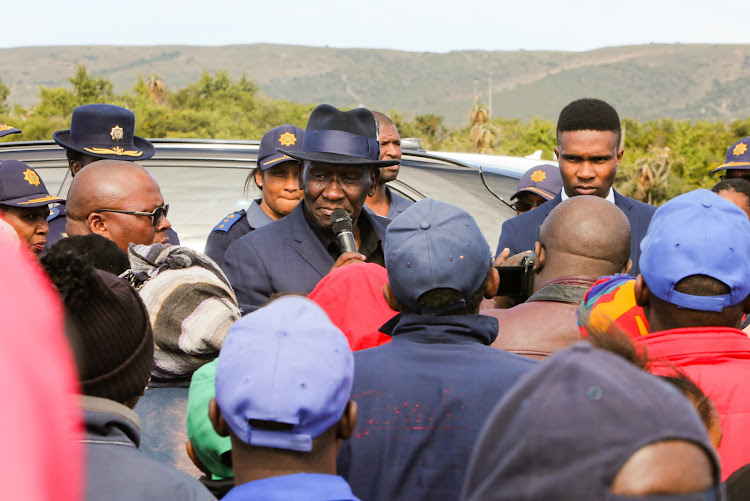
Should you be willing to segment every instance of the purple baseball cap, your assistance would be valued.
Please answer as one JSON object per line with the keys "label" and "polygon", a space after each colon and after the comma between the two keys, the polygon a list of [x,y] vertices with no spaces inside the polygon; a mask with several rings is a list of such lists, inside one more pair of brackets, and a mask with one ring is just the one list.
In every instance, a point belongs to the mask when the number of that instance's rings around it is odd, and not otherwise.
{"label": "purple baseball cap", "polygon": [[288,151],[295,152],[302,152],[302,148],[304,137],[304,130],[292,125],[283,125],[270,130],[264,134],[261,140],[257,156],[257,165],[263,170],[267,170],[286,161],[300,162],[284,153],[278,152],[276,148],[283,148]]}
{"label": "purple baseball cap", "polygon": [[4,124],[0,124],[0,137],[3,137],[10,134],[14,134],[21,133],[22,131],[9,125]]}
{"label": "purple baseball cap", "polygon": [[[699,189],[681,195],[667,202],[656,211],[649,226],[647,234],[641,242],[640,271],[650,291],[662,300],[687,309],[718,312],[724,308],[738,303],[750,295],[750,223],[745,213],[732,203],[705,189]],[[676,291],[675,286],[682,279],[694,275],[705,275],[722,282],[730,288],[730,293],[718,296],[695,296]]]}
{"label": "purple baseball cap", "polygon": [[[346,338],[315,302],[298,296],[286,296],[278,299],[236,321],[230,329],[219,355],[215,378],[216,399],[223,417],[239,440],[250,445],[307,452],[312,450],[312,441],[339,421],[351,397],[354,369],[353,357]],[[256,421],[290,425],[288,430],[270,430]]]}
{"label": "purple baseball cap", "polygon": [[732,145],[727,151],[724,163],[711,171],[711,174],[721,170],[750,169],[750,137],[745,137]]}
{"label": "purple baseball cap", "polygon": [[[483,283],[489,271],[492,259],[488,244],[476,222],[469,213],[454,205],[428,198],[411,205],[388,225],[386,232],[385,261],[391,288],[398,301],[411,310],[427,314],[438,314],[455,309],[465,307],[467,302]],[[423,293],[438,288],[449,288],[459,291],[463,297],[458,302],[440,311],[427,311],[418,305],[418,299]]]}
{"label": "purple baseball cap", "polygon": [[559,167],[549,164],[544,164],[533,167],[524,173],[519,181],[517,192],[511,196],[511,200],[516,199],[521,193],[525,191],[539,195],[550,201],[554,197],[561,191],[563,185]]}
{"label": "purple baseball cap", "polygon": [[51,196],[38,173],[28,165],[18,160],[9,159],[0,161],[0,204],[9,206],[22,207],[38,207],[54,203],[65,202],[60,198]]}
{"label": "purple baseball cap", "polygon": [[714,488],[698,493],[668,495],[665,500],[720,500],[720,464],[703,424],[692,403],[676,389],[660,379],[637,368],[619,356],[596,348],[583,341],[572,347],[558,352],[525,376],[503,397],[486,422],[475,444],[463,488],[462,500],[580,500],[631,499],[612,495],[609,488],[625,462],[642,447],[666,440],[679,440],[694,443],[705,451],[713,467]]}

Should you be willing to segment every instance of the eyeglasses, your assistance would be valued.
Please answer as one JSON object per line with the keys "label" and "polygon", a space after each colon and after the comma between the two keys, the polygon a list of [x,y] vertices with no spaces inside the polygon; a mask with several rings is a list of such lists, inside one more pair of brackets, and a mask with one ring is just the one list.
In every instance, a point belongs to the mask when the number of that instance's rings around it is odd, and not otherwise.
{"label": "eyeglasses", "polygon": [[513,205],[512,203],[512,208],[518,212],[526,212],[539,206],[543,204],[533,204],[533,203],[517,201]]}
{"label": "eyeglasses", "polygon": [[165,205],[157,207],[151,212],[133,211],[122,210],[108,209],[100,209],[92,212],[100,213],[103,212],[110,212],[123,214],[143,216],[150,216],[152,220],[152,224],[155,228],[157,226],[162,217],[166,217],[168,213],[169,208],[169,204],[165,204]]}
{"label": "eyeglasses", "polygon": [[746,181],[750,182],[750,174],[746,174],[744,175],[736,176],[732,176],[724,175],[720,176],[720,180],[724,181],[725,180],[738,179],[742,179]]}

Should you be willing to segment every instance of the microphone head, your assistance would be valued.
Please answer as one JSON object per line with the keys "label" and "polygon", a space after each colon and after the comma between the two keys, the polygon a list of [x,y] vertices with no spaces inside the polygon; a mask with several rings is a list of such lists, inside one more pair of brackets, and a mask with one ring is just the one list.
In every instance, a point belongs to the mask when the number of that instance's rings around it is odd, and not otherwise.
{"label": "microphone head", "polygon": [[352,232],[353,228],[352,220],[348,213],[345,209],[338,208],[332,211],[330,218],[331,225],[333,232],[337,235],[343,232]]}

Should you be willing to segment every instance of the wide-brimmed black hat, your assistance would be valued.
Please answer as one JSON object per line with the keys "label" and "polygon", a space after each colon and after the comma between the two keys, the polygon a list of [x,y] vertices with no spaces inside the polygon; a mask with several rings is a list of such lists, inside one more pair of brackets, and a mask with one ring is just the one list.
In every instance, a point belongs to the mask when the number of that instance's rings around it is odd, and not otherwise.
{"label": "wide-brimmed black hat", "polygon": [[135,115],[130,111],[122,107],[106,104],[91,104],[78,107],[72,112],[71,129],[54,132],[53,139],[62,147],[103,159],[127,160],[132,161],[147,159],[153,156],[155,152],[154,146],[147,140],[134,135],[135,125]]}
{"label": "wide-brimmed black hat", "polygon": [[400,160],[379,160],[380,148],[377,139],[376,121],[372,112],[364,108],[358,108],[347,112],[343,112],[328,104],[321,104],[312,111],[304,135],[302,152],[277,148],[278,151],[298,160],[306,160],[325,163],[380,167],[400,164]]}

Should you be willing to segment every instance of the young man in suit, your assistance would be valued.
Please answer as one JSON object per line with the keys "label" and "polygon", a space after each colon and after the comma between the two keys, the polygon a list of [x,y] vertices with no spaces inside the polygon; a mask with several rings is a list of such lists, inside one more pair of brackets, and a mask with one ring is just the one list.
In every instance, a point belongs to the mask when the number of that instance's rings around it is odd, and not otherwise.
{"label": "young man in suit", "polygon": [[[344,112],[324,103],[313,110],[305,131],[302,152],[278,149],[282,153],[303,162],[299,183],[304,192],[303,201],[287,216],[252,232],[235,241],[228,247],[222,267],[231,283],[244,314],[254,311],[267,301],[272,294],[283,292],[309,293],[329,271],[353,262],[373,262],[384,265],[383,241],[388,220],[363,211],[365,199],[374,193],[379,178],[379,168],[398,164],[400,160],[379,160],[380,150],[377,138],[376,122],[372,111],[362,108]],[[335,209],[344,209],[351,218],[357,251],[342,253],[331,225],[330,216]]]}
{"label": "young man in suit", "polygon": [[558,145],[554,150],[559,160],[560,172],[563,182],[563,188],[557,196],[537,209],[508,220],[503,223],[496,253],[498,264],[504,263],[509,256],[533,250],[537,228],[557,205],[568,198],[580,195],[595,195],[613,203],[625,213],[631,226],[632,239],[630,257],[634,264],[630,275],[638,274],[639,245],[647,230],[656,207],[638,201],[618,194],[612,187],[624,150],[620,147],[621,131],[619,116],[612,106],[602,100],[586,98],[571,102],[561,111],[557,126]]}

